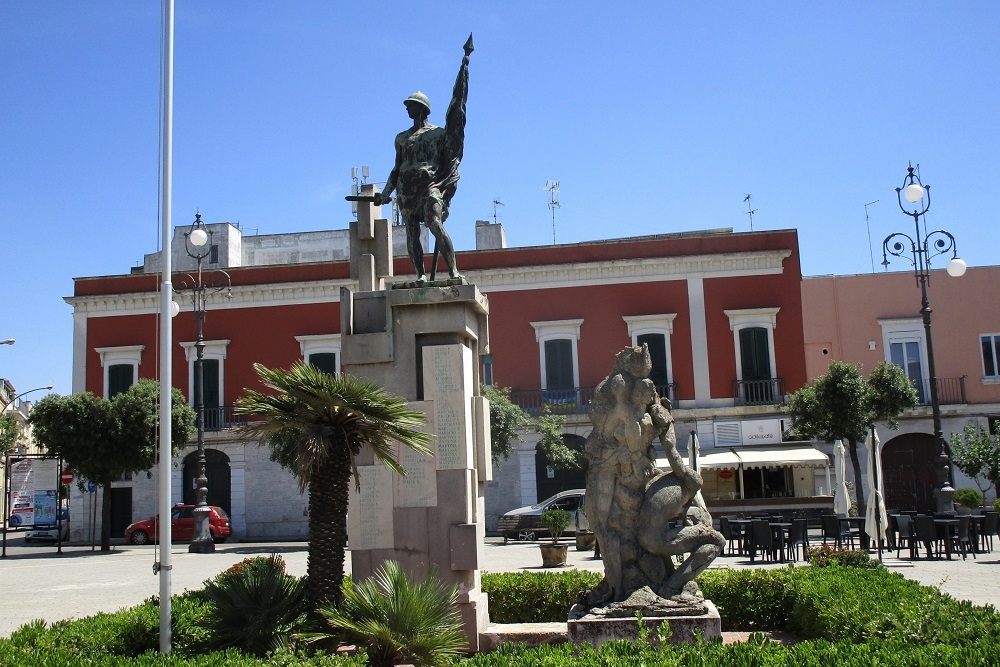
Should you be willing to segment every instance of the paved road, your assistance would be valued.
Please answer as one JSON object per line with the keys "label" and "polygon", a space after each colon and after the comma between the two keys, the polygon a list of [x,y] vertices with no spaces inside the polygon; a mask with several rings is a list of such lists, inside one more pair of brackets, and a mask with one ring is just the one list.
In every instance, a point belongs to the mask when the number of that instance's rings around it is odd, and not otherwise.
{"label": "paved road", "polygon": [[[159,592],[159,579],[152,569],[156,554],[152,546],[119,545],[110,553],[92,552],[90,547],[64,546],[62,555],[57,555],[55,546],[25,546],[19,536],[8,534],[7,558],[0,559],[0,589],[3,593],[3,611],[0,615],[0,636],[6,636],[28,621],[39,618],[49,621],[86,616],[132,606]],[[888,568],[925,585],[936,586],[952,596],[979,604],[998,604],[1000,600],[1000,553],[999,549],[976,558],[934,561],[884,558]],[[199,588],[204,581],[248,556],[278,553],[284,557],[289,573],[303,576],[306,571],[307,544],[303,543],[228,543],[218,546],[215,554],[188,554],[187,544],[174,545],[171,551],[173,563],[172,588],[174,593]],[[504,545],[500,539],[489,538],[485,547],[484,572],[541,570],[541,560],[536,544],[514,542]],[[569,551],[569,567],[603,572],[603,564],[589,552],[578,552],[572,546]],[[752,565],[744,558],[725,556],[716,561],[717,567],[782,567],[778,565]]]}

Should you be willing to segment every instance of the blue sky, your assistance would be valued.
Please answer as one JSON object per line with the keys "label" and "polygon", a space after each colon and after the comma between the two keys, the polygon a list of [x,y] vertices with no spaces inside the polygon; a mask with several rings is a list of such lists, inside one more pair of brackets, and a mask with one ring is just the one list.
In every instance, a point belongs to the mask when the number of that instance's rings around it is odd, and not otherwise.
{"label": "blue sky", "polygon": [[[934,195],[927,224],[953,232],[961,255],[971,266],[996,264],[997,240],[987,231],[996,220],[1000,101],[996,69],[1000,59],[1000,3],[990,0],[957,3],[807,2],[626,3],[541,1],[404,3],[260,2],[180,2],[176,6],[173,223],[190,224],[197,208],[209,222],[238,221],[247,233],[275,233],[347,227],[351,166],[370,165],[372,181],[384,181],[393,162],[392,137],[409,124],[401,100],[418,88],[431,97],[433,122],[441,124],[467,35],[474,32],[465,157],[448,227],[458,250],[474,248],[474,221],[499,215],[512,246],[543,245],[554,241],[546,181],[560,181],[555,237],[558,243],[724,227],[749,231],[745,194],[752,194],[754,230],[798,228],[804,275],[865,273],[881,260],[881,240],[891,232],[913,229],[894,199],[911,160]],[[0,262],[6,278],[0,291],[0,338],[16,337],[15,346],[0,346],[0,373],[22,390],[53,383],[60,394],[71,392],[72,310],[61,298],[72,294],[74,277],[126,273],[159,247],[160,5],[154,2],[20,2],[0,1]]]}

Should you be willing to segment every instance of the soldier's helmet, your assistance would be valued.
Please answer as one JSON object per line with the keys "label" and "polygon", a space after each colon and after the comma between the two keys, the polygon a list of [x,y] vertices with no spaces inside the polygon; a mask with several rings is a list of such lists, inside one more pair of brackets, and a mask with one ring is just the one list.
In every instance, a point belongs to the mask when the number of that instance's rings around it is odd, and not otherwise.
{"label": "soldier's helmet", "polygon": [[421,105],[426,109],[429,115],[431,109],[429,99],[425,94],[420,91],[416,91],[404,100],[404,105],[410,103],[416,103]]}

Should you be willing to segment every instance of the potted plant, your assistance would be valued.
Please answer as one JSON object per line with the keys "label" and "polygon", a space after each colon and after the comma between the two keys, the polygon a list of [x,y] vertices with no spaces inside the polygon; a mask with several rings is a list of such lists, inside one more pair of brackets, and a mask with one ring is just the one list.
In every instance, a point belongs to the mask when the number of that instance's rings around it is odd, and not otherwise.
{"label": "potted plant", "polygon": [[565,566],[567,557],[568,545],[560,545],[558,542],[563,532],[570,524],[572,517],[568,511],[561,509],[549,509],[540,516],[540,523],[549,530],[551,535],[551,543],[539,545],[544,567],[560,567]]}
{"label": "potted plant", "polygon": [[577,551],[585,551],[594,549],[596,541],[596,536],[589,528],[589,523],[585,513],[585,503],[582,502],[575,513],[576,525],[576,531],[575,535]]}
{"label": "potted plant", "polygon": [[982,505],[984,499],[981,493],[975,489],[967,488],[960,488],[955,491],[954,498],[954,503],[964,509],[964,514],[970,514],[972,510]]}

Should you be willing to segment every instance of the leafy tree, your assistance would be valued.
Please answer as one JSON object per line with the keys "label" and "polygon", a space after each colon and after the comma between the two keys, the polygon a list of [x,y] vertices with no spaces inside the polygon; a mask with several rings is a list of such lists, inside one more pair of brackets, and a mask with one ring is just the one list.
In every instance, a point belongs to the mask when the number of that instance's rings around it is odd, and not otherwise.
{"label": "leafy tree", "polygon": [[552,468],[564,470],[569,469],[583,469],[585,465],[585,456],[583,452],[569,448],[565,443],[563,432],[566,419],[564,415],[554,413],[546,406],[535,427],[536,432],[541,435],[539,445],[545,454]]}
{"label": "leafy tree", "polygon": [[[866,437],[866,430],[876,422],[886,422],[891,429],[898,428],[898,415],[918,404],[916,389],[901,368],[883,361],[878,364],[867,379],[861,375],[861,365],[854,365],[841,361],[833,361],[824,375],[791,395],[789,399],[789,411],[795,431],[800,435],[825,441],[846,440],[855,480],[861,480],[861,468],[856,445]],[[862,484],[855,484],[856,504],[861,515],[866,510]]]}
{"label": "leafy tree", "polygon": [[[101,551],[110,551],[111,483],[125,475],[150,470],[156,463],[159,422],[159,382],[144,378],[128,390],[110,400],[97,397],[88,392],[67,396],[49,395],[36,403],[29,419],[35,439],[50,454],[62,457],[66,464],[80,475],[91,480],[102,487],[102,516]],[[179,454],[194,430],[195,413],[179,390],[172,389],[171,436],[173,454]]]}
{"label": "leafy tree", "polygon": [[514,449],[512,442],[520,439],[520,433],[530,426],[531,421],[527,413],[510,399],[510,388],[498,387],[490,385],[484,385],[482,389],[485,397],[489,400],[490,410],[491,446],[493,462],[498,463],[507,459],[513,453]]}
{"label": "leafy tree", "polygon": [[[951,459],[956,467],[971,478],[984,496],[989,489],[1000,483],[1000,435],[993,434],[972,424],[966,424],[961,433],[953,433],[951,437]],[[1000,429],[1000,421],[996,421],[996,429]]]}
{"label": "leafy tree", "polygon": [[[7,412],[0,416],[0,456],[1,458],[16,447],[20,434],[20,426],[14,414]],[[0,459],[0,465],[2,465],[2,459]]]}
{"label": "leafy tree", "polygon": [[296,362],[289,370],[271,369],[259,364],[253,365],[264,385],[277,393],[270,394],[247,389],[237,403],[236,411],[254,420],[242,430],[246,437],[260,437],[259,443],[271,447],[271,458],[293,473],[298,479],[300,492],[308,491],[309,550],[307,572],[310,602],[315,610],[326,601],[339,607],[343,599],[342,581],[344,574],[349,486],[352,473],[358,488],[356,456],[366,444],[377,459],[399,474],[405,474],[394,455],[396,441],[419,452],[428,453],[431,436],[415,429],[426,420],[422,413],[408,409],[405,400],[386,391],[374,383],[345,374],[331,375],[303,362]]}

